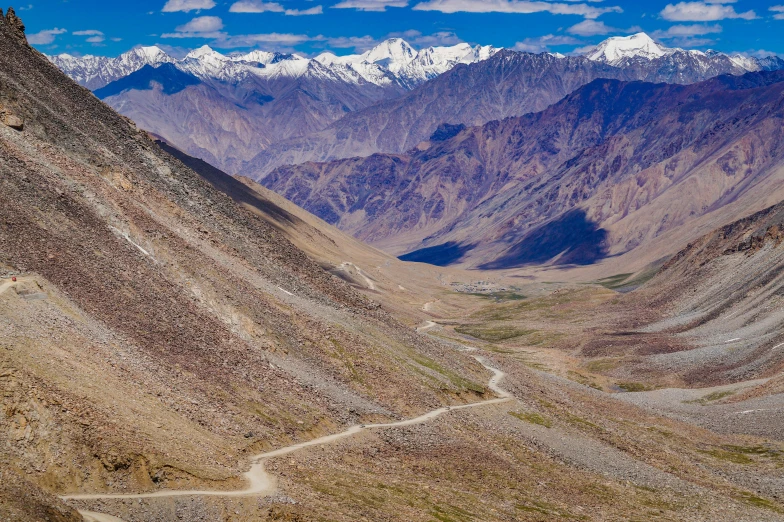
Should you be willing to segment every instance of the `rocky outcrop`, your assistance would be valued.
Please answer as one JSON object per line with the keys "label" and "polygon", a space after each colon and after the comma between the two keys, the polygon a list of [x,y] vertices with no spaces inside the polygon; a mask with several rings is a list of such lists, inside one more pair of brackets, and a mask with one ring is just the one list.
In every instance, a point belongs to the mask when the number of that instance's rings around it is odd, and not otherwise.
{"label": "rocky outcrop", "polygon": [[0,123],[1,123],[15,130],[20,131],[24,130],[24,119],[20,116],[16,114],[6,107],[0,102]]}
{"label": "rocky outcrop", "polygon": [[[28,45],[25,33],[25,26],[21,19],[16,14],[13,8],[9,6],[3,22],[9,29],[10,34],[24,44]],[[0,18],[2,18],[2,11],[0,11]]]}

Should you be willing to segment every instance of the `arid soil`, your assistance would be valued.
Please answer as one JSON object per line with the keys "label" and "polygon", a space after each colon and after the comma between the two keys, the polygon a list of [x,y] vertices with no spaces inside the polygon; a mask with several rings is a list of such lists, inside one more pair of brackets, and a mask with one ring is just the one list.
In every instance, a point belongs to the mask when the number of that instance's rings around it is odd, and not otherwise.
{"label": "arid soil", "polygon": [[[646,305],[647,289],[680,282],[654,279],[638,292],[623,295],[599,284],[552,284],[400,262],[355,241],[249,182],[240,186],[193,171],[57,70],[27,45],[14,16],[0,22],[0,104],[24,125],[0,125],[0,411],[0,520],[80,520],[76,508],[98,521],[223,520],[375,521],[379,520],[500,521],[569,519],[751,521],[784,520],[781,477],[784,444],[772,427],[749,432],[704,422],[718,403],[725,413],[770,407],[755,401],[775,399],[781,381],[771,357],[744,358],[742,382],[757,380],[730,398],[683,393],[683,399],[701,401],[679,407],[644,390],[738,384],[741,380],[728,369],[712,382],[655,366],[656,357],[693,350],[696,339],[650,325],[685,312],[684,300]],[[249,487],[245,475],[255,457],[351,430],[352,436],[265,458],[263,467],[277,486],[271,495],[230,496]],[[211,491],[210,495],[61,500],[60,496],[152,493],[164,490]],[[502,389],[476,357],[505,374],[501,386],[513,399],[469,408],[457,407],[497,399]],[[775,247],[775,240],[750,253],[734,252],[716,259],[740,263]],[[417,424],[403,422],[434,411],[442,413]],[[479,296],[457,290],[480,288]]]}

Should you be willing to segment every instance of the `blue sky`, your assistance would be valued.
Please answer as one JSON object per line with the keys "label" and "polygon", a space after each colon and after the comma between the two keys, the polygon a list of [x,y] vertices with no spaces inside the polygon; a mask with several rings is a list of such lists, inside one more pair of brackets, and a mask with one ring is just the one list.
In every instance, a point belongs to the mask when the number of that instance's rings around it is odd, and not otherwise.
{"label": "blue sky", "polygon": [[762,54],[784,54],[784,0],[768,2],[757,0],[660,1],[574,0],[133,0],[27,0],[15,7],[27,26],[29,40],[43,52],[115,56],[135,46],[157,44],[178,55],[205,44],[223,51],[255,49],[295,51],[308,55],[328,49],[340,54],[362,51],[390,36],[402,36],[417,48],[432,45],[449,45],[463,41],[531,51],[549,50],[568,53],[597,43],[607,37],[643,30],[669,46]]}

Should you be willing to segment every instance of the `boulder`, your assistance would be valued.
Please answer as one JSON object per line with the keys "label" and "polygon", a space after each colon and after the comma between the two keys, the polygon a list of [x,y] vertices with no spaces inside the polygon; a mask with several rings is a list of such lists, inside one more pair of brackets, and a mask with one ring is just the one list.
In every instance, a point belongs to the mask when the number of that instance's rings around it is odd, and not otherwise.
{"label": "boulder", "polygon": [[24,130],[24,120],[20,117],[16,115],[11,113],[6,112],[0,114],[0,118],[3,124],[13,129],[20,131]]}

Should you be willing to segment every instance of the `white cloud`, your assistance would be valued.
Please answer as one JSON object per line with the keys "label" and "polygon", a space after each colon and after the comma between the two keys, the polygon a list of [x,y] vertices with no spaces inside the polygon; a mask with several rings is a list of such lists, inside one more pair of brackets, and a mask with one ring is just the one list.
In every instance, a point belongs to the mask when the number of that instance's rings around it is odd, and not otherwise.
{"label": "white cloud", "polygon": [[548,51],[551,46],[566,45],[576,45],[582,42],[570,36],[548,34],[540,37],[531,38],[527,38],[522,41],[516,43],[513,49],[519,51],[534,53],[539,53]]}
{"label": "white cloud", "polygon": [[214,16],[201,16],[193,19],[189,22],[176,28],[176,32],[184,32],[203,33],[219,31],[224,27],[221,18]]}
{"label": "white cloud", "polygon": [[321,5],[310,8],[302,10],[294,9],[287,9],[284,13],[288,16],[303,16],[316,15],[323,14],[323,7]]}
{"label": "white cloud", "polygon": [[351,48],[358,52],[363,52],[376,46],[383,40],[391,38],[402,38],[415,47],[420,49],[435,46],[449,46],[458,44],[464,41],[455,34],[456,33],[443,31],[426,35],[417,30],[410,30],[401,32],[393,32],[380,39],[368,35],[362,36],[340,37],[327,37],[319,36],[312,39],[315,42],[321,42],[324,47],[336,49],[342,49]]}
{"label": "white cloud", "polygon": [[284,12],[285,10],[281,4],[274,2],[264,2],[260,0],[240,0],[231,5],[229,11],[235,13],[252,13],[275,12]]}
{"label": "white cloud", "polygon": [[352,48],[358,52],[363,52],[375,46],[379,43],[378,40],[368,35],[359,37],[354,36],[350,37],[331,37],[324,39],[325,45],[327,47],[341,49]]}
{"label": "white cloud", "polygon": [[740,53],[739,54],[746,56],[750,56],[758,58],[767,58],[777,56],[779,56],[778,53],[761,49],[756,50],[752,50]]}
{"label": "white cloud", "polygon": [[454,32],[442,31],[426,35],[417,30],[407,30],[409,31],[389,33],[386,38],[402,38],[412,45],[417,48],[426,48],[436,46],[451,46],[464,42]]}
{"label": "white cloud", "polygon": [[355,9],[363,11],[385,12],[387,7],[406,7],[408,4],[408,0],[344,0],[333,6],[331,8],[346,9]]}
{"label": "white cloud", "polygon": [[756,18],[756,13],[752,10],[740,13],[736,12],[734,7],[722,4],[733,2],[725,1],[703,2],[680,2],[676,4],[668,4],[660,13],[665,20],[678,22],[693,21],[701,22],[708,21],[717,21],[725,19],[744,19],[748,20]]}
{"label": "white cloud", "polygon": [[622,12],[621,8],[616,6],[602,7],[591,6],[585,3],[565,3],[522,0],[428,0],[414,6],[413,10],[428,11],[437,11],[445,13],[467,12],[480,13],[495,12],[529,14],[543,12],[548,12],[552,14],[565,14],[578,15],[592,19],[609,12]]}
{"label": "white cloud", "polygon": [[219,17],[213,16],[201,16],[193,19],[189,22],[183,25],[177,27],[175,33],[165,33],[160,36],[163,38],[224,38],[228,35],[220,30],[223,29],[223,22]]}
{"label": "white cloud", "polygon": [[722,26],[718,24],[709,25],[703,24],[694,24],[690,25],[676,25],[672,26],[666,30],[659,30],[652,33],[652,37],[662,39],[691,37],[698,36],[702,36],[710,34],[721,33],[723,30]]}
{"label": "white cloud", "polygon": [[43,30],[37,33],[27,35],[27,39],[30,44],[39,45],[44,45],[53,43],[57,35],[59,35],[67,32],[67,30],[59,28],[56,28],[48,30]]}
{"label": "white cloud", "polygon": [[323,39],[323,37],[318,37],[312,38],[306,35],[286,33],[268,33],[264,34],[234,35],[233,36],[223,35],[210,44],[219,48],[232,48],[253,47],[262,44],[270,44],[277,47],[284,46],[292,46],[319,39]]}
{"label": "white cloud", "polygon": [[774,12],[773,18],[777,20],[784,20],[784,5],[777,5],[769,7],[769,11]]}
{"label": "white cloud", "polygon": [[274,2],[265,2],[261,0],[240,0],[231,5],[229,11],[235,13],[262,13],[266,12],[283,13],[289,16],[294,16],[317,15],[323,13],[323,7],[320,5],[307,9],[302,10],[296,9],[285,9],[280,3]]}
{"label": "white cloud", "polygon": [[608,26],[603,22],[590,19],[587,19],[571,27],[567,30],[569,33],[584,36],[605,35],[614,32],[618,32],[620,31],[616,28]]}
{"label": "white cloud", "polygon": [[161,11],[166,12],[186,12],[202,10],[202,9],[207,10],[216,6],[214,0],[168,0]]}
{"label": "white cloud", "polygon": [[74,31],[72,34],[76,36],[102,36],[105,34],[104,33],[98,30],[83,30],[79,31]]}
{"label": "white cloud", "polygon": [[101,43],[105,40],[105,36],[99,35],[101,36],[93,36],[89,38],[86,39],[86,42],[95,44],[100,43]]}

